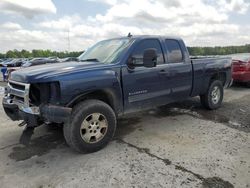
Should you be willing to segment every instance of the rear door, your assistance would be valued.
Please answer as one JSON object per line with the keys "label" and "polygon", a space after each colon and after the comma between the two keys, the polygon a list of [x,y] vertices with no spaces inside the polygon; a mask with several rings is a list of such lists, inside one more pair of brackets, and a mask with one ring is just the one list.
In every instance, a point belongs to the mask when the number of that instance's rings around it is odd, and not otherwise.
{"label": "rear door", "polygon": [[167,60],[169,67],[170,74],[170,78],[169,82],[171,86],[171,100],[176,101],[184,99],[190,96],[191,91],[192,87],[192,66],[190,61],[188,57],[184,57],[189,54],[183,52],[187,49],[183,49],[186,47],[182,43],[181,41],[173,39],[167,39],[165,40],[165,44],[167,51]]}
{"label": "rear door", "polygon": [[141,67],[136,67],[133,69],[131,69],[126,66],[122,68],[123,89],[124,95],[124,105],[125,111],[134,111],[137,109],[141,109],[150,108],[157,105],[166,103],[165,101],[169,95],[171,90],[167,83],[165,83],[165,77],[166,77],[165,73],[168,69],[168,65],[165,62],[161,45],[160,41],[157,39],[145,39],[134,45],[136,45],[130,56],[136,59],[136,64],[143,64],[143,54],[145,49],[151,48],[155,48],[157,51],[157,63],[156,67],[151,68]]}

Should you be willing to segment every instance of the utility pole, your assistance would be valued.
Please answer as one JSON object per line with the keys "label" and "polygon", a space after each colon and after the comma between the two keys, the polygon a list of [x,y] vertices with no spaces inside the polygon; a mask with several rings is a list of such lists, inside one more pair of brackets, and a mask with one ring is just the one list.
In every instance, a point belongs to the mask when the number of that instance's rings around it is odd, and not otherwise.
{"label": "utility pole", "polygon": [[70,28],[68,28],[68,52],[70,52]]}

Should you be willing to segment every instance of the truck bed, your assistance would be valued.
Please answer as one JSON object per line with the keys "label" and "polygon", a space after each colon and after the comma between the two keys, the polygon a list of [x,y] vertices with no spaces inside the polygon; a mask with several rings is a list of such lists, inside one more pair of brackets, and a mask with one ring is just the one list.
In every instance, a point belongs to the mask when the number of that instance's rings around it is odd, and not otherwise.
{"label": "truck bed", "polygon": [[227,57],[192,57],[191,59],[193,71],[193,87],[191,96],[195,96],[200,95],[206,92],[206,88],[208,88],[209,80],[212,74],[215,74],[215,72],[220,76],[222,76],[225,81],[223,84],[225,88],[226,87],[230,85],[231,77],[231,65],[232,61],[231,58]]}

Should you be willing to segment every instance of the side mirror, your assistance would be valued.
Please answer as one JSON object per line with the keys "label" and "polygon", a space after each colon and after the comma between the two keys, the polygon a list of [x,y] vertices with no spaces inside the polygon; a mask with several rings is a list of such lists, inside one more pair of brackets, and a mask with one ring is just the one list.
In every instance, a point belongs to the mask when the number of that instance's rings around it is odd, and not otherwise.
{"label": "side mirror", "polygon": [[149,49],[145,49],[143,55],[143,66],[149,68],[156,67],[157,61],[157,50],[154,48],[147,48]]}
{"label": "side mirror", "polygon": [[130,69],[134,69],[136,66],[137,65],[133,62],[135,62],[135,57],[134,59],[131,55],[131,58],[130,56],[127,62],[127,64]]}

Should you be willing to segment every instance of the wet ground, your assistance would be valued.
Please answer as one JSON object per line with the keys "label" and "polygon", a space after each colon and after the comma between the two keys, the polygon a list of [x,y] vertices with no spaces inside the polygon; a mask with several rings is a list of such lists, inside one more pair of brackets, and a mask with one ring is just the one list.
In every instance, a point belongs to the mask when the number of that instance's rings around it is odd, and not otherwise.
{"label": "wet ground", "polygon": [[30,142],[25,145],[18,143],[24,128],[17,126],[18,122],[12,122],[4,114],[2,107],[0,107],[0,162],[0,177],[1,187],[129,187],[196,187],[213,188],[250,187],[250,89],[240,85],[238,85],[226,90],[223,106],[217,111],[208,111],[202,108],[197,97],[192,99],[139,113],[128,115],[118,120],[118,127],[114,140],[104,149],[96,153],[81,155],[71,150],[66,144],[60,127],[44,126],[35,129]]}

